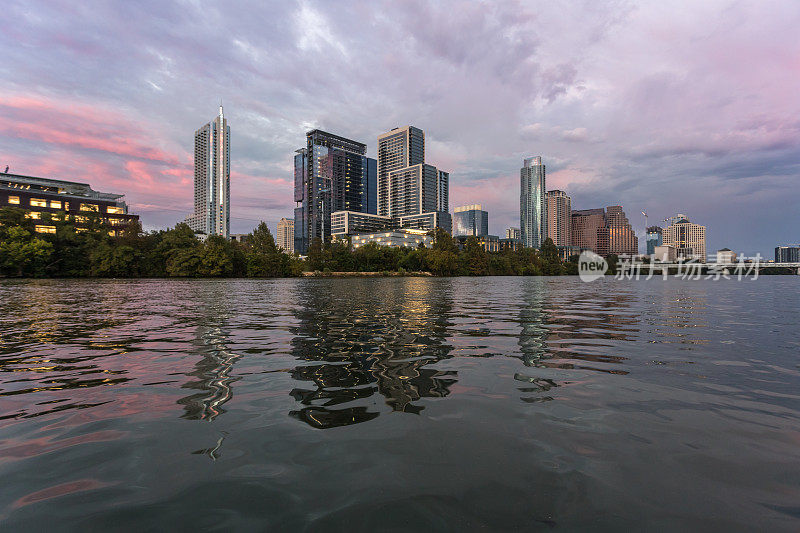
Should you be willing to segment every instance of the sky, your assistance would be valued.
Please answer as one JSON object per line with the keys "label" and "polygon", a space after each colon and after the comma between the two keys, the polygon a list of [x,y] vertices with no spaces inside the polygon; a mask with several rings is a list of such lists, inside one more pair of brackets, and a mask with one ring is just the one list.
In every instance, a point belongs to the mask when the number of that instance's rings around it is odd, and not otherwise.
{"label": "sky", "polygon": [[547,171],[547,188],[566,190],[575,210],[621,204],[639,235],[644,234],[644,210],[652,226],[679,212],[706,226],[709,252],[725,246],[741,253],[772,256],[774,247],[800,241],[800,1],[581,2],[327,1],[228,2],[186,1],[97,2],[6,0],[0,42],[0,166],[16,173],[87,182],[98,190],[123,194],[146,229],[167,228],[184,219],[192,209],[193,132],[216,116],[221,98],[231,129],[231,231],[247,233],[262,219],[272,227],[293,213],[293,152],[305,144],[305,133],[315,127],[366,143],[373,158],[379,134],[409,123],[426,131],[426,162],[450,172],[451,207],[480,202],[489,213],[490,233],[504,236],[506,227],[519,225],[519,170],[525,157],[542,155]]}

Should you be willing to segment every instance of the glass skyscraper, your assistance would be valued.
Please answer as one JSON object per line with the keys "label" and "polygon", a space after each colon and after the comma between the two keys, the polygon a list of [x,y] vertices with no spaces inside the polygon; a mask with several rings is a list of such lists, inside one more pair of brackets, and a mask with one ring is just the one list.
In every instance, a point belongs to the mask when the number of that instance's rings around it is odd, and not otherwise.
{"label": "glass skyscraper", "polygon": [[663,229],[658,226],[651,226],[646,229],[646,251],[647,255],[653,255],[655,252],[655,247],[663,245]]}
{"label": "glass skyscraper", "polygon": [[474,204],[454,208],[453,219],[453,237],[464,236],[488,236],[488,212],[483,210],[481,204]]}
{"label": "glass skyscraper", "polygon": [[365,144],[316,129],[307,133],[307,147],[297,151],[294,160],[295,193],[294,198],[298,205],[295,211],[295,252],[304,255],[314,238],[331,239],[331,213],[337,211],[369,212],[376,207],[377,187],[377,160],[366,157]]}
{"label": "glass skyscraper", "polygon": [[545,167],[540,156],[525,158],[524,165],[520,171],[520,224],[522,243],[524,247],[535,248],[540,248],[547,235],[547,224],[545,194],[546,189],[545,176]]}

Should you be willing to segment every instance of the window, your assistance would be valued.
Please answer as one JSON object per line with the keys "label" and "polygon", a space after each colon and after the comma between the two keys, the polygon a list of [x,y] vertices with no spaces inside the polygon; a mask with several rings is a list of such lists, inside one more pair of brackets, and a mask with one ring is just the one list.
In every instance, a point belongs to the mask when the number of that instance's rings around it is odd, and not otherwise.
{"label": "window", "polygon": [[107,209],[107,213],[110,214],[124,214],[123,209],[122,207],[112,206],[108,206]]}
{"label": "window", "polygon": [[32,198],[30,201],[30,205],[34,207],[47,207],[47,201],[43,199],[38,199]]}
{"label": "window", "polygon": [[61,201],[51,200],[50,203],[50,207],[53,208],[57,209],[61,209],[62,205],[62,203]]}
{"label": "window", "polygon": [[113,226],[117,226],[125,224],[124,223],[124,219],[122,219],[110,217],[108,220],[109,224]]}
{"label": "window", "polygon": [[9,196],[8,199],[8,203],[18,205],[20,202],[20,200],[18,196]]}
{"label": "window", "polygon": [[36,225],[35,227],[35,231],[39,233],[43,233],[54,234],[56,233],[56,228],[55,226],[43,225]]}
{"label": "window", "polygon": [[88,221],[88,217],[80,215],[75,215],[74,218],[75,222],[80,223],[87,223]]}
{"label": "window", "polygon": [[41,219],[41,213],[39,212],[28,212],[30,213],[26,213],[25,216],[26,218],[35,219]]}
{"label": "window", "polygon": [[99,206],[95,204],[89,204],[81,203],[80,206],[80,211],[89,211],[98,212],[99,210]]}

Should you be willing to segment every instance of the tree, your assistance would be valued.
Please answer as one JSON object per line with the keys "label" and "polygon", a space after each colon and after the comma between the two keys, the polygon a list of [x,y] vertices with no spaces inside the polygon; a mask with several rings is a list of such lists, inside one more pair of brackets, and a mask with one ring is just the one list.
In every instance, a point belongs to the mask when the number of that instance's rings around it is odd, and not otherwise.
{"label": "tree", "polygon": [[46,273],[45,268],[53,251],[52,244],[36,237],[32,238],[31,233],[19,226],[15,226],[8,229],[5,236],[0,243],[0,270],[6,273],[20,277],[25,276],[41,277]]}
{"label": "tree", "polygon": [[560,275],[563,270],[557,247],[555,245],[552,239],[548,236],[543,243],[539,254],[542,265],[542,271],[544,275]]}
{"label": "tree", "polygon": [[465,248],[466,264],[469,274],[473,276],[480,276],[488,274],[488,259],[487,254],[474,235],[467,238]]}
{"label": "tree", "polygon": [[209,235],[200,254],[200,261],[197,273],[202,276],[213,277],[221,277],[230,275],[233,270],[233,251],[231,245],[225,238],[218,235]]}
{"label": "tree", "polygon": [[308,250],[307,261],[308,266],[311,271],[323,270],[324,267],[323,262],[323,257],[322,242],[319,237],[315,237],[311,242]]}

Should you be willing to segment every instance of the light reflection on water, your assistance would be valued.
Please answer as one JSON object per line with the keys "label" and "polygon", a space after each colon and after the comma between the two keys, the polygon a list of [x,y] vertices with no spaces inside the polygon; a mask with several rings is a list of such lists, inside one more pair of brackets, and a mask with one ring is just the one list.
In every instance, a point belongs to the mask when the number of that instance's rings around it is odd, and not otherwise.
{"label": "light reflection on water", "polygon": [[[748,283],[674,280],[582,282],[565,278],[457,278],[135,281],[0,281],[0,477],[0,525],[35,527],[51,512],[64,517],[62,528],[115,526],[168,528],[188,508],[194,513],[182,526],[329,528],[359,519],[364,529],[415,524],[431,529],[620,526],[647,517],[664,527],[769,525],[790,530],[800,525],[798,387],[800,383],[797,278],[781,276]],[[232,499],[199,507],[193,491],[223,490]],[[253,498],[234,499],[239,492],[276,501],[268,519]],[[338,485],[353,489],[330,496]],[[380,487],[380,498],[365,495]]]}

